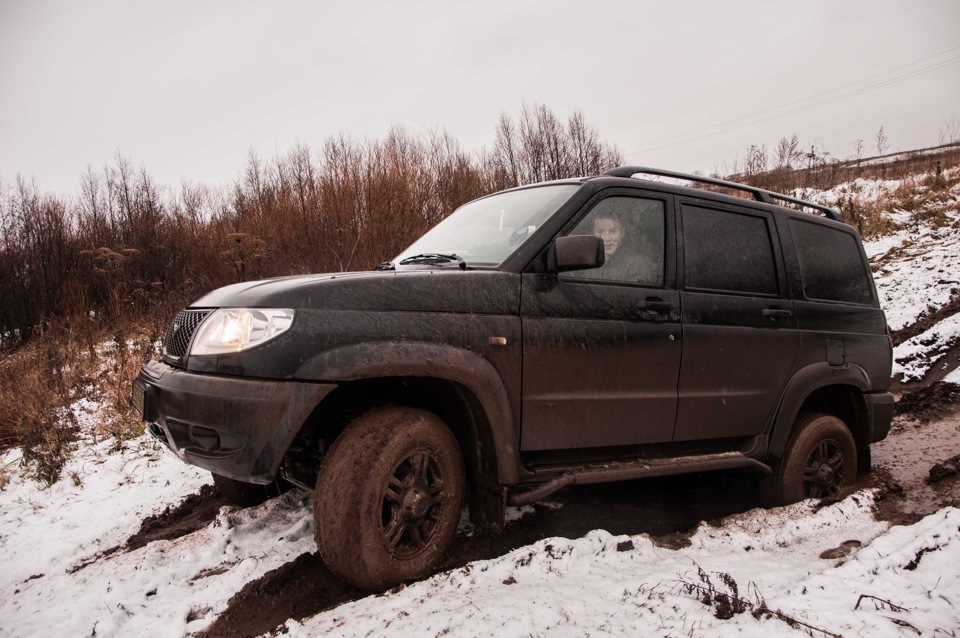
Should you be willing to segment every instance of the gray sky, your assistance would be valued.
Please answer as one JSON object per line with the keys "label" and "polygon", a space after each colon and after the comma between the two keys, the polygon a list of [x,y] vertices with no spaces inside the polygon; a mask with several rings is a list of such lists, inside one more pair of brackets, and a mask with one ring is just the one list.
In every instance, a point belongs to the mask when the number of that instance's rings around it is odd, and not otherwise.
{"label": "gray sky", "polygon": [[20,173],[46,191],[75,195],[88,164],[98,170],[120,152],[163,184],[176,187],[183,180],[224,186],[237,177],[251,148],[267,159],[301,142],[316,150],[332,134],[380,138],[396,123],[415,133],[444,128],[469,151],[493,146],[495,124],[501,113],[517,115],[524,104],[543,103],[564,119],[576,108],[633,163],[685,171],[722,169],[752,143],[773,147],[781,136],[796,134],[807,147],[814,141],[839,158],[852,156],[856,138],[864,139],[865,155],[876,154],[875,133],[883,125],[892,151],[937,145],[944,122],[960,114],[960,0],[868,0],[645,2],[488,0],[484,2],[282,1],[0,0],[0,181],[10,185]]}

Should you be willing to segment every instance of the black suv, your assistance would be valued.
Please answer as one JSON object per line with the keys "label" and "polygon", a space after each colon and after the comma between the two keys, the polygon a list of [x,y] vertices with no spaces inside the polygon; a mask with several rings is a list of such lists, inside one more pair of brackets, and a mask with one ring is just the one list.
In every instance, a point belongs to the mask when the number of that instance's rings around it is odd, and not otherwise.
{"label": "black suv", "polygon": [[[186,462],[211,470],[219,490],[238,505],[251,505],[292,484],[313,491],[316,542],[329,569],[359,586],[377,588],[415,578],[434,570],[452,541],[465,500],[475,523],[495,529],[503,526],[505,506],[531,503],[567,485],[741,467],[756,469],[772,502],[835,496],[853,484],[858,468],[869,467],[869,445],[886,436],[892,416],[891,341],[858,234],[831,209],[740,184],[640,167],[620,167],[597,177],[564,180],[508,190],[466,204],[377,271],[310,275],[236,284],[211,292],[177,315],[165,336],[162,357],[146,361],[134,385],[133,401],[154,435]],[[750,196],[750,200],[725,194],[729,188]]]}

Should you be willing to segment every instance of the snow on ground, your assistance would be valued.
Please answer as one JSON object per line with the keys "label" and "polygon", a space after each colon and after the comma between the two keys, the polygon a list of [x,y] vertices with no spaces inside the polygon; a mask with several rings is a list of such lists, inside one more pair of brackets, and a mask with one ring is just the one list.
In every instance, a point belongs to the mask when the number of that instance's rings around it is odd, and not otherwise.
{"label": "snow on ground", "polygon": [[[285,627],[292,635],[395,636],[418,635],[738,635],[807,634],[802,625],[790,626],[785,618],[841,635],[956,635],[960,628],[960,509],[946,508],[909,527],[889,527],[871,516],[872,492],[861,492],[817,511],[808,503],[732,516],[718,526],[703,524],[684,548],[661,548],[646,535],[615,537],[599,529],[578,540],[550,538],[490,561],[481,561],[386,594],[351,602]],[[247,511],[224,507],[211,525],[187,536],[128,551],[122,546],[145,518],[181,501],[209,481],[209,475],[184,464],[144,437],[118,445],[86,436],[56,484],[46,489],[25,477],[17,450],[0,457],[0,636],[71,635],[188,635],[207,627],[243,585],[315,548],[308,496],[297,490]],[[913,222],[901,211],[892,213],[900,229],[865,246],[876,268],[875,279],[893,329],[912,323],[929,307],[943,306],[960,283],[960,216],[950,211],[946,227]],[[948,344],[960,337],[960,320],[955,315],[897,348],[898,370],[909,378],[920,378]],[[717,618],[717,594],[739,593],[752,607],[727,619]],[[898,188],[899,181],[845,185],[862,198],[877,198]],[[98,405],[78,401],[74,411],[86,432],[97,419]],[[842,186],[822,195],[826,203],[845,195]],[[713,606],[703,604],[704,591],[711,592]],[[763,612],[760,601],[783,617]]]}
{"label": "snow on ground", "polygon": [[[751,613],[763,600],[768,608],[811,626],[837,634],[868,636],[898,636],[911,626],[930,636],[939,630],[950,636],[960,625],[960,584],[955,566],[960,563],[960,510],[947,508],[910,527],[889,528],[871,517],[871,492],[862,492],[815,512],[811,501],[769,511],[758,509],[726,519],[720,528],[703,523],[687,547],[677,550],[658,547],[647,535],[615,537],[599,529],[576,541],[552,537],[493,560],[480,561],[391,593],[348,603],[302,622],[287,621],[290,636],[469,636],[481,634],[502,636],[667,635],[721,636],[808,635],[805,627],[794,628],[778,617]],[[728,619],[717,618],[715,607],[701,603],[703,588],[726,595],[736,592],[754,606]]]}
{"label": "snow on ground", "polygon": [[960,314],[956,314],[945,319],[926,331],[904,342],[894,349],[894,363],[892,373],[894,377],[900,377],[905,381],[917,381],[922,379],[931,367],[942,356],[948,352],[953,345],[960,341]]}
{"label": "snow on ground", "polygon": [[[0,636],[78,635],[119,636],[182,636],[205,627],[225,606],[230,597],[246,583],[314,548],[310,507],[305,507],[306,495],[298,490],[246,511],[224,506],[214,523],[199,532],[171,541],[156,541],[129,553],[120,546],[138,530],[142,519],[182,500],[210,481],[209,474],[187,466],[143,436],[121,451],[111,452],[104,444],[81,448],[65,470],[78,476],[79,483],[65,479],[46,490],[14,473],[0,495]],[[9,452],[0,459],[3,468],[18,464],[19,452]]]}
{"label": "snow on ground", "polygon": [[[960,196],[960,183],[952,187],[946,199],[954,202],[953,209],[942,201],[939,207],[947,223],[938,226],[924,221],[916,221],[913,213],[897,208],[885,211],[884,215],[896,228],[893,232],[867,242],[863,245],[874,268],[874,277],[891,330],[897,330],[916,321],[920,314],[931,307],[938,308],[946,305],[954,291],[960,290],[960,218],[955,203]],[[830,206],[853,200],[861,210],[882,201],[895,202],[899,189],[912,188],[922,192],[928,188],[922,185],[932,175],[918,175],[906,180],[876,180],[858,179],[826,191],[804,194],[808,199]],[[944,172],[945,178],[954,178],[960,169],[954,168]]]}
{"label": "snow on ground", "polygon": [[897,330],[916,321],[925,310],[945,306],[954,292],[960,289],[960,215],[949,214],[954,226],[933,228],[925,226],[902,229],[881,239],[864,244],[872,263],[877,264],[874,277],[891,330]]}
{"label": "snow on ground", "polygon": [[[553,537],[490,561],[481,561],[394,592],[349,603],[287,627],[292,635],[394,636],[447,634],[452,635],[689,635],[800,633],[778,618],[746,612],[721,621],[692,586],[709,586],[698,574],[701,568],[717,592],[729,594],[734,581],[741,597],[811,625],[844,635],[902,635],[907,622],[926,634],[960,628],[960,510],[945,509],[908,528],[889,527],[871,516],[872,493],[866,490],[821,510],[809,502],[771,510],[758,509],[727,519],[721,527],[703,524],[686,547],[676,550],[657,546],[647,535],[615,537],[599,529],[576,541]],[[135,551],[109,551],[135,532],[141,519],[197,490],[208,478],[142,439],[114,453],[102,444],[80,450],[68,467],[82,485],[65,480],[46,490],[14,474],[0,495],[0,634],[7,636],[66,635],[134,635],[181,636],[201,630],[225,609],[228,599],[246,583],[314,548],[308,495],[297,490],[247,511],[224,507],[211,526],[173,541],[156,541]],[[17,453],[7,453],[0,462],[7,466],[17,463]],[[873,596],[857,610],[852,609],[861,595]],[[819,558],[833,548],[834,557]]]}

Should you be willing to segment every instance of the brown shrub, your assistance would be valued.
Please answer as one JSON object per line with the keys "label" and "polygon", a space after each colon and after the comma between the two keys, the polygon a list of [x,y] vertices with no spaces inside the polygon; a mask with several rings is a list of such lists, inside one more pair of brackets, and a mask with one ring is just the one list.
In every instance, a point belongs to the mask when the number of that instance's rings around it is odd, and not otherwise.
{"label": "brown shrub", "polygon": [[24,461],[31,464],[34,477],[48,485],[56,482],[69,455],[71,443],[75,440],[77,432],[76,423],[69,408],[71,401],[68,388],[73,385],[72,377],[77,371],[68,364],[69,355],[61,344],[51,339],[44,339],[41,343],[22,349],[0,363],[0,448],[18,447],[22,448]]}

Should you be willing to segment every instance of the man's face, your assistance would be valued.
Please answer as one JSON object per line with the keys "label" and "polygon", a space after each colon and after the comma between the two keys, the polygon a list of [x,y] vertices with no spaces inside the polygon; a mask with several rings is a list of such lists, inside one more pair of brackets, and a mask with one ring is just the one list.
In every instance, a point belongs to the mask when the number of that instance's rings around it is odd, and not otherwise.
{"label": "man's face", "polygon": [[619,247],[623,238],[624,234],[623,226],[619,221],[608,218],[599,217],[594,220],[594,235],[602,239],[604,248],[605,255],[609,257],[615,253]]}

